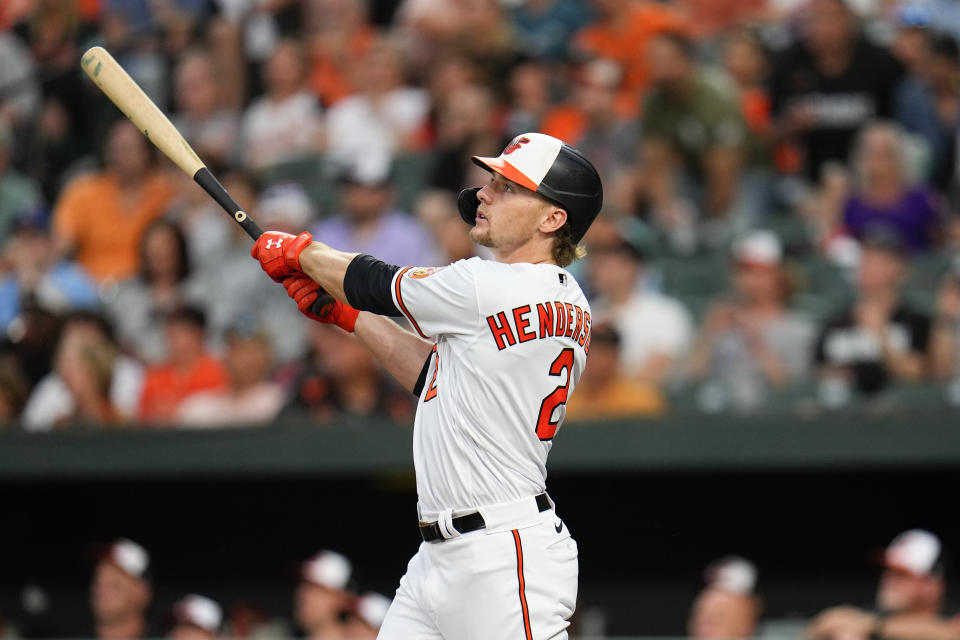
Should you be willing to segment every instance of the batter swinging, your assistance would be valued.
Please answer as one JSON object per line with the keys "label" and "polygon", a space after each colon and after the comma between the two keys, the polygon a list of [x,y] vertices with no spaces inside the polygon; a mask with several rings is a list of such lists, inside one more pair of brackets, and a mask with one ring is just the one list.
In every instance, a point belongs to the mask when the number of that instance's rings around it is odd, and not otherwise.
{"label": "batter swinging", "polygon": [[[595,168],[576,149],[548,135],[529,133],[516,137],[497,158],[472,158],[492,174],[484,187],[464,190],[458,199],[461,216],[472,226],[471,239],[491,249],[495,262],[474,258],[438,268],[398,268],[366,255],[348,254],[312,240],[310,234],[264,233],[252,250],[266,272],[284,285],[306,316],[352,331],[394,377],[420,397],[414,429],[414,454],[422,546],[410,562],[378,637],[391,640],[423,639],[564,638],[577,598],[578,548],[545,491],[547,454],[565,413],[565,402],[582,374],[590,344],[591,310],[579,286],[564,268],[579,255],[578,244],[601,209],[602,186]],[[407,318],[414,334],[384,316]]]}

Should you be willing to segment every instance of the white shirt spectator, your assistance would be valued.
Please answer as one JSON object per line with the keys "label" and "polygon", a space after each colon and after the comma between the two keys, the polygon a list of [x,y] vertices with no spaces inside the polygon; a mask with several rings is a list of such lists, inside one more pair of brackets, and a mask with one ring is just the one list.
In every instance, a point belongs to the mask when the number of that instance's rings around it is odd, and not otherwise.
{"label": "white shirt spectator", "polygon": [[303,90],[280,102],[264,97],[257,99],[247,110],[243,119],[243,134],[246,165],[254,169],[262,169],[287,160],[319,151],[319,140],[322,124],[321,110],[315,96]]}
{"label": "white shirt spectator", "polygon": [[685,355],[693,341],[693,325],[689,313],[679,302],[655,291],[640,290],[629,301],[607,315],[599,309],[598,317],[609,320],[621,335],[620,358],[625,376],[635,376],[639,374],[650,357],[658,354],[668,356],[675,360]]}
{"label": "white shirt spectator", "polygon": [[[40,380],[28,399],[21,418],[25,430],[33,432],[47,431],[53,429],[59,421],[69,419],[76,411],[76,402],[71,392],[58,374],[52,372]],[[130,418],[136,415],[144,379],[144,367],[137,361],[125,356],[119,356],[115,364],[109,394],[112,405],[123,417]]]}
{"label": "white shirt spectator", "polygon": [[392,158],[400,146],[401,141],[423,124],[429,112],[430,102],[426,91],[413,88],[400,88],[391,91],[375,102],[365,95],[350,96],[338,102],[329,109],[327,119],[328,150],[332,160],[343,166],[352,166],[365,156]]}

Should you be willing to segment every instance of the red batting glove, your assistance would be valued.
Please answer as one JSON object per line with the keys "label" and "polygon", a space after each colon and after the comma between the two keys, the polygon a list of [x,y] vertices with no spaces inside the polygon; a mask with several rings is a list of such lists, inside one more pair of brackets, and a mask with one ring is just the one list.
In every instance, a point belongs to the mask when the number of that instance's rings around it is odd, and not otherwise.
{"label": "red batting glove", "polygon": [[[349,333],[353,332],[359,311],[350,306],[335,299],[309,277],[300,275],[289,277],[283,280],[283,284],[289,296],[295,300],[300,311],[309,318],[322,323],[334,324]],[[315,313],[314,302],[319,299],[321,300],[321,309],[319,314]]]}
{"label": "red batting glove", "polygon": [[286,233],[274,231],[266,231],[258,238],[252,247],[251,256],[259,261],[264,271],[277,282],[282,282],[285,278],[301,273],[299,259],[300,253],[311,243],[312,237],[310,233],[304,232],[296,236]]}

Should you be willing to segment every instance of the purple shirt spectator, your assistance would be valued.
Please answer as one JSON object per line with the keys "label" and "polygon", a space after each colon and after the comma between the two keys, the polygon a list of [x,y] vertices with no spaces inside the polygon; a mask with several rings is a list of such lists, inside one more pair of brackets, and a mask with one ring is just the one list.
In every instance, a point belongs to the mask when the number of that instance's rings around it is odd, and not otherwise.
{"label": "purple shirt spectator", "polygon": [[847,232],[861,240],[870,229],[885,228],[897,234],[909,251],[914,253],[930,249],[936,237],[936,230],[940,223],[939,211],[934,198],[930,192],[922,188],[914,188],[906,192],[897,202],[884,205],[869,203],[857,196],[850,198],[844,208],[843,221]]}
{"label": "purple shirt spectator", "polygon": [[398,211],[384,213],[374,228],[360,232],[342,215],[323,221],[316,225],[312,231],[313,236],[323,242],[346,251],[354,251],[372,255],[385,262],[399,266],[435,266],[441,264],[439,253],[428,233],[419,223],[408,215]]}

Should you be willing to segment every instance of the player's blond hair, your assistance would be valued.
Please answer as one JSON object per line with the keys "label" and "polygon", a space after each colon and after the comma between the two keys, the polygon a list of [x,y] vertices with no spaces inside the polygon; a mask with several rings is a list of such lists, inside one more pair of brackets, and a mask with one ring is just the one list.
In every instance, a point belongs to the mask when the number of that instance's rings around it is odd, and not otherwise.
{"label": "player's blond hair", "polygon": [[578,244],[573,241],[571,225],[568,221],[557,233],[552,251],[552,257],[557,264],[562,267],[566,267],[576,260],[583,258],[586,254],[586,249],[582,244]]}

